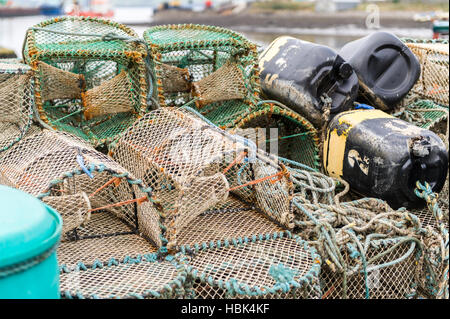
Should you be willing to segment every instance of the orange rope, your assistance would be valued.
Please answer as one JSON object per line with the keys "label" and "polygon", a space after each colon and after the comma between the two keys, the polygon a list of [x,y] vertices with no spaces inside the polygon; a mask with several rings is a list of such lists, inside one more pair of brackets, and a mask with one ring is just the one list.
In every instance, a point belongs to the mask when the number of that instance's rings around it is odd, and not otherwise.
{"label": "orange rope", "polygon": [[328,291],[323,294],[322,299],[324,299],[328,297],[335,289],[335,288],[334,284]]}
{"label": "orange rope", "polygon": [[88,196],[90,198],[94,196],[96,194],[105,188],[109,185],[113,183],[114,183],[117,187],[120,182],[120,179],[117,177],[113,177],[112,179],[108,181],[103,185]]}
{"label": "orange rope", "polygon": [[268,176],[255,180],[249,182],[242,185],[236,186],[232,188],[228,189],[228,191],[232,191],[240,188],[256,184],[272,178],[279,177],[269,182],[273,184],[281,180],[283,176],[289,176],[289,172],[287,170],[285,166],[280,164],[282,169],[283,170],[275,174]]}
{"label": "orange rope", "polygon": [[242,185],[236,186],[232,188],[228,189],[228,191],[232,191],[240,188],[256,184],[272,178],[277,177],[279,177],[275,180],[269,182],[274,183],[280,180],[284,174],[284,172],[282,171],[275,174],[268,176],[255,180],[249,182]]}
{"label": "orange rope", "polygon": [[247,151],[243,151],[235,158],[233,162],[232,162],[224,169],[222,173],[225,174],[230,168],[236,164],[241,162],[243,158],[247,155]]}
{"label": "orange rope", "polygon": [[112,204],[97,208],[88,210],[88,212],[91,212],[106,209],[114,207],[118,207],[122,206],[136,202],[138,205],[144,202],[148,201],[148,197],[144,196],[143,197],[135,199],[124,201]]}
{"label": "orange rope", "polygon": [[433,89],[429,90],[428,94],[438,94],[446,92],[445,88],[438,89],[440,88],[437,84],[433,84]]}

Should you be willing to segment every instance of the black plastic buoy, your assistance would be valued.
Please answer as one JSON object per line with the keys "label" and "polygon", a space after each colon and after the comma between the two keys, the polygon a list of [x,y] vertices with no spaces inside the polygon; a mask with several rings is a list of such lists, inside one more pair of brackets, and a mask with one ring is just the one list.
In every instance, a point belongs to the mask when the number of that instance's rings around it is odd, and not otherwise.
{"label": "black plastic buoy", "polygon": [[360,89],[360,98],[357,100],[369,103],[384,110],[389,110],[395,107],[410,90],[420,76],[420,65],[418,60],[412,52],[401,40],[391,33],[383,32],[375,32],[363,38],[350,42],[343,46],[339,53],[347,62],[351,64],[359,79]]}
{"label": "black plastic buoy", "polygon": [[440,192],[444,186],[448,169],[448,153],[442,140],[432,132],[396,118],[380,110],[367,110],[361,109],[344,112],[335,116],[329,124],[325,141],[323,163],[326,172],[331,176],[343,178],[350,184],[351,189],[365,196],[380,198],[387,201],[392,208],[406,207],[411,208],[421,207],[425,205],[425,201],[417,197],[414,192],[417,181],[428,182],[434,192]]}
{"label": "black plastic buoy", "polygon": [[358,92],[358,79],[350,64],[345,61],[331,48],[286,36],[282,36],[274,40],[260,56],[259,64],[261,71],[261,83],[264,94],[268,97],[282,102],[318,126],[322,125],[322,115],[324,103],[321,97],[329,96],[332,100],[330,111],[330,117],[342,111],[347,110],[352,106]]}

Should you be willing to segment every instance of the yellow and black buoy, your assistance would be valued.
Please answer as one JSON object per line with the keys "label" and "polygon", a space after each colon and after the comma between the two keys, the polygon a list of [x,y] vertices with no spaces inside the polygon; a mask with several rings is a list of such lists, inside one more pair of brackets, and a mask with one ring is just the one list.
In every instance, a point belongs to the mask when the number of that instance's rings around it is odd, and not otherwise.
{"label": "yellow and black buoy", "polygon": [[442,140],[433,132],[415,126],[381,111],[373,109],[369,110],[360,109],[344,112],[337,115],[330,121],[324,146],[323,164],[326,171],[330,176],[339,177],[347,181],[353,190],[365,196],[372,196],[386,200],[392,208],[404,207],[411,208],[423,206],[425,202],[416,196],[414,192],[416,181],[427,182],[431,185],[433,192],[440,192],[446,180],[448,165],[448,153]]}

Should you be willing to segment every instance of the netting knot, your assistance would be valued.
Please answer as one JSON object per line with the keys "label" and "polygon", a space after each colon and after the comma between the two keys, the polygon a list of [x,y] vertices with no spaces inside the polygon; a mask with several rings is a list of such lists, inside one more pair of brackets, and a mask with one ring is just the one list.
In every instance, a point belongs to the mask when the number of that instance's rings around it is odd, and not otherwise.
{"label": "netting knot", "polygon": [[277,283],[289,283],[293,281],[294,281],[294,277],[297,275],[296,271],[288,267],[286,267],[281,263],[277,265],[272,265],[269,270],[269,275],[270,275],[274,278]]}

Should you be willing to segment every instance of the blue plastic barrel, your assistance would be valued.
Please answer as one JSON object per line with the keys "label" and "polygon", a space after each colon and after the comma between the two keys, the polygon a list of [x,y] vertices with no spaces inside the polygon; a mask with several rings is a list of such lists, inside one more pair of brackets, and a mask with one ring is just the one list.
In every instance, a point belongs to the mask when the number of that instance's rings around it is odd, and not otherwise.
{"label": "blue plastic barrel", "polygon": [[21,191],[8,187],[0,185],[0,299],[55,299],[60,297],[59,286],[59,273],[56,250],[61,235],[62,225],[62,219],[57,212],[34,197]]}

